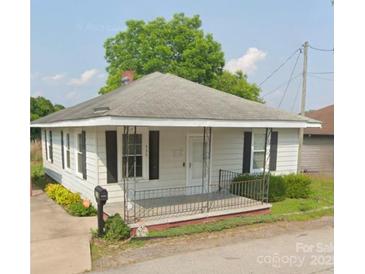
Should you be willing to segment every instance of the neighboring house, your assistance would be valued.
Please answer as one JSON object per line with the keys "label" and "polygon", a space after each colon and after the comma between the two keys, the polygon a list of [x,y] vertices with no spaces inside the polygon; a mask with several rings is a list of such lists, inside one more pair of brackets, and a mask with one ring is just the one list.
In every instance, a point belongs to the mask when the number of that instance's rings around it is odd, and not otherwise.
{"label": "neighboring house", "polygon": [[322,122],[322,128],[308,128],[304,130],[304,134],[301,164],[301,170],[305,172],[325,174],[326,175],[333,175],[334,167],[334,104],[317,110],[306,112],[305,116]]}
{"label": "neighboring house", "polygon": [[106,213],[120,212],[129,224],[144,221],[153,224],[168,223],[222,215],[256,211],[269,210],[267,180],[263,178],[246,182],[233,182],[234,177],[242,173],[256,173],[263,172],[264,165],[274,173],[283,174],[297,171],[298,148],[298,136],[299,128],[320,127],[320,123],[314,120],[282,111],[195,83],[173,75],[155,72],[121,87],[114,91],[34,121],[32,127],[42,127],[42,139],[44,166],[47,174],[68,188],[93,201],[95,186],[100,185],[108,190],[109,199],[105,209]]}

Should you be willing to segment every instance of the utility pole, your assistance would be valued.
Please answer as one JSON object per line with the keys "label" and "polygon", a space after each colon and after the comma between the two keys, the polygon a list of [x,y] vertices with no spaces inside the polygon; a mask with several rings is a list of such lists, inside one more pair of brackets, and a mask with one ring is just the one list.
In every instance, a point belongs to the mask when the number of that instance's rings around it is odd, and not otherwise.
{"label": "utility pole", "polygon": [[[300,114],[301,116],[305,116],[305,108],[306,94],[307,74],[307,66],[308,48],[309,44],[307,40],[303,46],[303,54],[304,58],[303,63],[303,75],[302,88],[301,107]],[[301,163],[301,156],[302,152],[303,140],[304,128],[300,128],[299,131],[299,140],[298,159],[298,166],[297,171],[299,172],[300,171]]]}

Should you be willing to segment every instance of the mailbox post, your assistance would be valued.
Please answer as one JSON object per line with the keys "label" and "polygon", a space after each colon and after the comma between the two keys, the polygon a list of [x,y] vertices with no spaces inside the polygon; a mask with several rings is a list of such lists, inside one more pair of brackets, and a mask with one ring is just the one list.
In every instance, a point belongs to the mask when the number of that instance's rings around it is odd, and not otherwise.
{"label": "mailbox post", "polygon": [[108,191],[100,186],[96,186],[94,190],[94,193],[97,204],[97,209],[98,229],[98,236],[100,237],[103,235],[104,231],[104,226],[103,211],[103,207],[108,199]]}

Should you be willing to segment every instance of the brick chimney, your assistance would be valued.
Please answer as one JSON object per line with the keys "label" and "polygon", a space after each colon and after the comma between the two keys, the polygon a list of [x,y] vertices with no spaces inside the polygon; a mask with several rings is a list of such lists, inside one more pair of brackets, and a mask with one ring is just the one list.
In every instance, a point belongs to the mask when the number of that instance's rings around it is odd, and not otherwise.
{"label": "brick chimney", "polygon": [[134,71],[130,70],[125,70],[127,71],[122,72],[121,77],[122,83],[126,85],[127,84],[128,84],[133,81],[134,77]]}

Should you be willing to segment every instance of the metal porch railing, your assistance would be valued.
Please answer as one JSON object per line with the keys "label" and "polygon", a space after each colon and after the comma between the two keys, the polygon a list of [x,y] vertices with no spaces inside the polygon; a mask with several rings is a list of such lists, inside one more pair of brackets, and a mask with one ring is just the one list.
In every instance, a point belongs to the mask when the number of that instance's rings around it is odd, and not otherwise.
{"label": "metal porch railing", "polygon": [[165,218],[174,216],[190,215],[212,211],[218,211],[235,208],[248,207],[262,204],[267,202],[268,192],[268,177],[263,174],[247,175],[225,170],[219,170],[219,182],[216,184],[210,184],[209,187],[197,186],[186,186],[167,188],[136,190],[132,190],[129,195],[129,205],[125,218],[128,223],[137,222],[142,219],[152,219]]}

